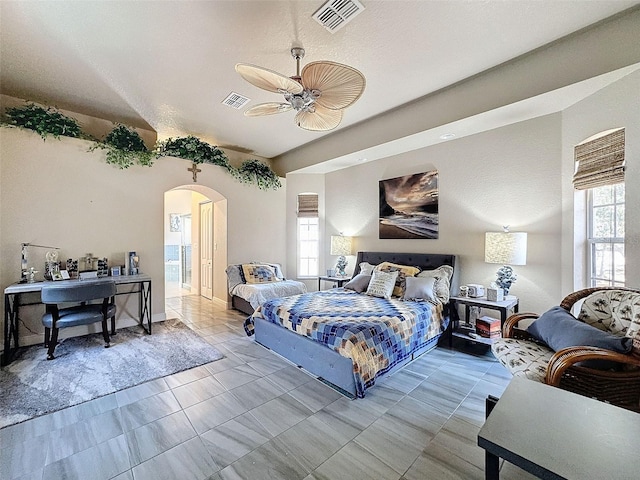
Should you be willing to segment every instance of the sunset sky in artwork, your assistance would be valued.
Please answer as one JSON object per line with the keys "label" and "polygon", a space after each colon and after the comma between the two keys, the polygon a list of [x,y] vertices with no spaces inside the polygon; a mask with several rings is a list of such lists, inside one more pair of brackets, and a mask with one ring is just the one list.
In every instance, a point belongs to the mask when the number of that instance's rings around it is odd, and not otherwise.
{"label": "sunset sky in artwork", "polygon": [[396,210],[405,212],[420,211],[424,206],[433,204],[438,202],[438,197],[437,170],[423,173],[411,175],[384,180],[385,190],[387,203]]}

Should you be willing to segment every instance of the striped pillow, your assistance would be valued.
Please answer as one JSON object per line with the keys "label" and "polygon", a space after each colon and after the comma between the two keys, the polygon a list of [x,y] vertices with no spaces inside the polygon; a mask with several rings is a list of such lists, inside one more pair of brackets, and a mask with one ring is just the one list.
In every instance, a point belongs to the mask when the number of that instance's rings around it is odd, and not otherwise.
{"label": "striped pillow", "polygon": [[375,267],[375,270],[378,270],[388,272],[397,271],[398,273],[395,286],[392,294],[393,296],[402,298],[404,295],[406,287],[406,277],[410,277],[414,276],[420,272],[419,268],[411,266],[396,264],[389,262],[383,262]]}

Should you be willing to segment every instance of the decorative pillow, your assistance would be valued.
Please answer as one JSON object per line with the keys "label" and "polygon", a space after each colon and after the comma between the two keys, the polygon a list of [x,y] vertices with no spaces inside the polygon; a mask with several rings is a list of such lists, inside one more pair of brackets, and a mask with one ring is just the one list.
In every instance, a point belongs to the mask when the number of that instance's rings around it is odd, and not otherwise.
{"label": "decorative pillow", "polygon": [[450,281],[453,274],[453,267],[447,265],[443,265],[433,270],[426,270],[419,273],[417,277],[435,278],[434,289],[434,294],[437,300],[444,304],[449,301],[450,293]]}
{"label": "decorative pillow", "polygon": [[626,334],[627,337],[633,338],[640,333],[640,294],[632,291],[619,290],[608,290],[598,291],[588,296],[583,303],[578,318],[582,321],[599,329],[615,334]]}
{"label": "decorative pillow", "polygon": [[389,262],[383,262],[375,267],[373,271],[381,271],[390,272],[397,271],[398,273],[395,286],[392,295],[401,298],[404,296],[406,281],[406,277],[413,276],[420,272],[419,268],[415,267],[391,263]]}
{"label": "decorative pillow", "polygon": [[[546,344],[555,351],[574,346],[591,346],[605,349],[620,353],[630,353],[633,345],[632,339],[608,333],[578,320],[569,312],[558,305],[547,311],[530,325],[526,330],[532,335]],[[609,368],[616,365],[611,362],[589,361],[581,363],[592,368]]]}
{"label": "decorative pillow", "polygon": [[406,287],[404,295],[404,300],[420,301],[421,300],[426,301],[439,302],[435,299],[434,290],[434,286],[436,279],[432,277],[406,277]]}
{"label": "decorative pillow", "polygon": [[264,264],[242,264],[242,270],[247,284],[253,284],[274,282],[281,281],[277,277],[275,271],[272,266]]}
{"label": "decorative pillow", "polygon": [[396,281],[398,275],[398,271],[386,272],[378,270],[374,270],[366,292],[367,295],[388,299],[391,297]]}
{"label": "decorative pillow", "polygon": [[285,278],[281,268],[281,265],[278,263],[265,262],[261,262],[257,261],[259,262],[251,262],[252,264],[256,264],[267,265],[271,266],[274,270],[277,278],[283,280]]}
{"label": "decorative pillow", "polygon": [[241,272],[241,265],[229,265],[225,271],[228,277],[228,284],[229,294],[237,285],[245,283],[244,278]]}
{"label": "decorative pillow", "polygon": [[372,275],[369,275],[360,273],[354,277],[348,282],[344,284],[344,288],[353,290],[358,293],[361,293],[367,290],[369,284],[372,277]]}
{"label": "decorative pillow", "polygon": [[375,266],[367,262],[362,262],[358,265],[360,266],[360,271],[359,273],[367,275],[371,275]]}

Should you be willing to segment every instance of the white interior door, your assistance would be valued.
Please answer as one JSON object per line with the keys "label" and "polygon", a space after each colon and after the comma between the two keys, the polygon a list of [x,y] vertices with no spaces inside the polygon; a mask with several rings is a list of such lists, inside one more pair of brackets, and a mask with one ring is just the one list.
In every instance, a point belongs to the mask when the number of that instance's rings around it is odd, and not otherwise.
{"label": "white interior door", "polygon": [[212,202],[208,201],[200,204],[200,247],[201,279],[200,283],[201,287],[201,295],[209,299],[213,299],[213,215]]}

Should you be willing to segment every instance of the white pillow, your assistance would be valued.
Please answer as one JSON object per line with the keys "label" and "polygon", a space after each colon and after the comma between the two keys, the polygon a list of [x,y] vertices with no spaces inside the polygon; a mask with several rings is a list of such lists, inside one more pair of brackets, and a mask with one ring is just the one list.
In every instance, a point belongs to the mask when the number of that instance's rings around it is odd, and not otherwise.
{"label": "white pillow", "polygon": [[398,275],[398,271],[388,272],[374,270],[366,292],[367,295],[388,299],[391,298],[392,293],[395,286],[396,279]]}
{"label": "white pillow", "polygon": [[375,266],[367,262],[361,262],[360,265],[360,271],[359,273],[366,275],[371,275],[373,270]]}
{"label": "white pillow", "polygon": [[453,272],[453,268],[447,265],[443,265],[433,270],[426,270],[419,273],[416,277],[427,278],[434,278],[435,281],[433,289],[435,298],[444,304],[449,301],[450,291],[450,282]]}
{"label": "white pillow", "polygon": [[436,280],[434,277],[406,277],[406,287],[404,296],[404,300],[412,300],[437,301],[434,292],[434,287]]}

